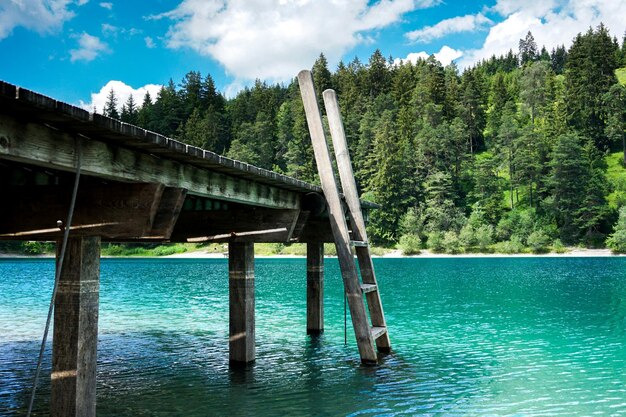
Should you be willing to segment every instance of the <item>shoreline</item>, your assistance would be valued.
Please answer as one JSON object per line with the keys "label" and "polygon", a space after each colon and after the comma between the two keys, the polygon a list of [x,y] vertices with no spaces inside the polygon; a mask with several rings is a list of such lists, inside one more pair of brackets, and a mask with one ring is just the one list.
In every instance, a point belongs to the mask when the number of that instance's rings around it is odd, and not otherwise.
{"label": "shoreline", "polygon": [[[403,255],[400,250],[395,250],[383,255],[372,255],[373,258],[420,258],[424,259],[469,258],[533,258],[537,257],[549,258],[553,257],[558,258],[603,257],[624,257],[626,254],[613,254],[610,249],[588,249],[572,248],[564,253],[549,252],[544,254],[524,253],[511,254],[495,253],[463,253],[457,254],[435,253],[428,250],[423,250],[419,255]],[[186,252],[163,256],[102,256],[102,258],[111,259],[223,259],[227,259],[227,255],[220,253],[210,253],[202,250]],[[52,255],[28,255],[0,253],[0,259],[48,259],[55,257]],[[307,257],[303,255],[282,255],[256,255],[255,258],[260,259],[269,259],[273,258],[282,259],[303,259]],[[337,256],[331,255],[324,256],[330,258],[334,258]]]}

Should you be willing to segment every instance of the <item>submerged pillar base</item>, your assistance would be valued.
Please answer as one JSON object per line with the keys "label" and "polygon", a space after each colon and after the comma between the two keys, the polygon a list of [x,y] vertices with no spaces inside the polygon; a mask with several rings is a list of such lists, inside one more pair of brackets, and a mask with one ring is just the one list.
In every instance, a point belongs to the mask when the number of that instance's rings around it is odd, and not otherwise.
{"label": "submerged pillar base", "polygon": [[250,242],[239,243],[230,241],[229,246],[229,360],[232,365],[240,365],[255,361],[255,296],[254,273],[254,244]]}
{"label": "submerged pillar base", "polygon": [[[51,384],[51,417],[96,417],[96,371],[99,293],[100,237],[71,237],[68,241],[55,302]],[[60,244],[57,244],[57,269],[60,255]]]}
{"label": "submerged pillar base", "polygon": [[312,335],[318,335],[324,332],[324,309],[323,304],[324,282],[324,248],[323,243],[307,243],[307,334]]}

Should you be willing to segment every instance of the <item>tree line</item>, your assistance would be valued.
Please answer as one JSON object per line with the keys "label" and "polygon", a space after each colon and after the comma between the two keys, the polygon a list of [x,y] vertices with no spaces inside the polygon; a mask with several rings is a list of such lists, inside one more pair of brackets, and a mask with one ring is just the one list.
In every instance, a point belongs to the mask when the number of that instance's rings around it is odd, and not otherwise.
{"label": "tree line", "polygon": [[[369,226],[372,241],[383,246],[398,243],[409,253],[422,247],[448,252],[497,250],[503,252],[555,249],[568,245],[603,246],[626,249],[626,208],[618,221],[621,206],[626,206],[626,90],[616,77],[616,70],[626,66],[626,36],[619,42],[602,24],[576,36],[569,48],[539,49],[531,32],[506,54],[489,58],[461,71],[454,63],[444,66],[432,56],[415,62],[395,62],[377,49],[365,64],[356,58],[331,71],[323,54],[314,62],[312,73],[318,94],[330,87],[337,91],[358,186],[364,197],[383,206],[372,213]],[[304,111],[295,79],[287,85],[270,85],[259,80],[228,100],[216,88],[212,77],[193,70],[177,85],[171,80],[153,98],[147,93],[139,105],[132,96],[120,108],[114,90],[109,93],[104,114],[224,155],[311,182],[318,182]]]}

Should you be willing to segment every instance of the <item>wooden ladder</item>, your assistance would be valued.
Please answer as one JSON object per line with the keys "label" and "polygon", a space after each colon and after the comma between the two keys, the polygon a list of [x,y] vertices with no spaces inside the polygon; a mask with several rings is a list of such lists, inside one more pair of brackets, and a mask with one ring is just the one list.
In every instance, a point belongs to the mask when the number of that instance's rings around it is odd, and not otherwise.
{"label": "wooden ladder", "polygon": [[[344,210],[338,188],[319,110],[311,72],[304,69],[298,75],[298,79],[323,192],[328,203],[330,220],[345,290],[361,360],[364,363],[376,363],[378,358],[376,350],[386,353],[390,351],[390,342],[370,251],[364,222],[336,95],[332,89],[324,91],[323,96],[326,109],[342,187],[347,205],[352,231],[352,239],[346,222]],[[361,274],[361,281],[354,261],[352,246],[356,254]],[[365,307],[364,294],[369,308],[369,320]]]}

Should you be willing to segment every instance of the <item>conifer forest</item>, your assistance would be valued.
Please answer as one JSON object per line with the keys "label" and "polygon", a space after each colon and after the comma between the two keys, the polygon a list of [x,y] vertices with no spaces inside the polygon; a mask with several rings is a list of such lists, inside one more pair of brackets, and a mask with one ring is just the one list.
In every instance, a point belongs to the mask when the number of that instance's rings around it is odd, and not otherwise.
{"label": "conifer forest", "polygon": [[[494,56],[462,71],[453,63],[445,67],[432,56],[414,63],[395,60],[377,49],[365,63],[355,59],[331,69],[322,54],[311,67],[318,95],[328,87],[337,90],[357,182],[363,198],[381,205],[369,215],[369,238],[377,245],[390,246],[399,244],[407,254],[423,248],[449,253],[490,251],[507,252],[558,250],[566,246],[607,247],[626,252],[626,36],[619,40],[602,25],[577,35],[569,49],[562,45],[551,50],[536,44],[530,32],[504,56]],[[192,70],[178,84],[171,80],[155,96],[131,97],[121,104],[112,90],[102,113],[226,156],[318,184],[312,148],[297,82],[273,85],[258,81],[228,100],[217,89],[211,77]]]}

